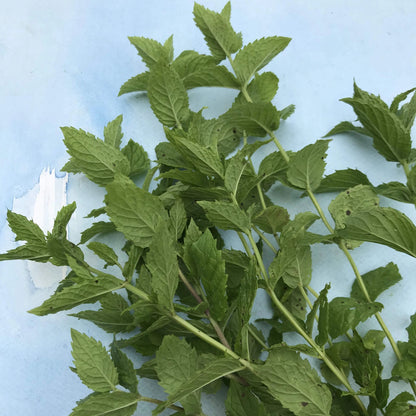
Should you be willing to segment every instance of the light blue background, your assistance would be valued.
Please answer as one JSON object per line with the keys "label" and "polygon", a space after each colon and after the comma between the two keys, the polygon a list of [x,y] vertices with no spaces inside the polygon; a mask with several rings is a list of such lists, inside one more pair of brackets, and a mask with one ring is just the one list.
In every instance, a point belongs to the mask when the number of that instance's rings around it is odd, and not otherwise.
{"label": "light blue background", "polygon": [[[5,225],[6,210],[12,207],[13,198],[22,195],[35,185],[43,168],[50,166],[60,169],[67,159],[59,127],[70,124],[100,136],[104,125],[119,114],[123,113],[125,138],[131,137],[143,144],[152,158],[154,145],[163,138],[162,130],[152,114],[146,99],[135,94],[116,98],[121,83],[145,69],[126,37],[131,35],[144,36],[163,41],[173,33],[175,50],[192,49],[207,52],[201,35],[192,20],[192,0],[177,0],[105,2],[101,1],[42,1],[19,0],[3,4],[0,20],[0,150],[0,251],[14,247],[12,235]],[[268,68],[280,77],[280,88],[275,103],[279,109],[294,102],[297,111],[281,128],[277,134],[285,148],[295,150],[319,138],[341,120],[354,120],[352,110],[337,100],[351,95],[353,77],[361,88],[380,94],[388,103],[398,93],[416,86],[416,25],[416,1],[369,0],[330,1],[270,0],[239,0],[232,3],[232,25],[241,32],[246,43],[262,36],[279,35],[293,37],[291,44]],[[34,289],[23,262],[0,263],[0,315],[2,331],[0,337],[0,392],[1,414],[19,416],[67,416],[77,401],[89,392],[68,368],[71,364],[69,327],[75,327],[107,342],[111,339],[102,331],[85,322],[78,321],[61,313],[40,319],[24,312],[40,304],[53,291]],[[364,245],[353,253],[361,271],[365,272],[393,260],[398,263],[404,280],[381,298],[386,307],[383,315],[396,338],[404,339],[409,315],[415,312],[414,294],[416,287],[413,260],[385,248]],[[346,167],[363,169],[374,183],[405,179],[392,163],[388,165],[370,147],[369,142],[358,138],[337,137],[330,145],[327,172]],[[347,294],[353,278],[344,258],[335,248],[321,247],[314,249],[314,286],[318,291],[328,280],[333,282],[332,295]],[[227,109],[234,96],[232,92],[214,89],[209,91],[195,90],[190,92],[191,107],[195,109],[208,104],[207,116],[215,115]],[[102,196],[82,178],[70,177],[69,200],[77,199],[79,208],[76,219],[80,222],[90,206],[99,206]],[[272,197],[291,209],[293,213],[312,208],[306,198],[299,201],[294,193],[276,186],[271,193]],[[210,399],[207,414],[221,415],[221,400]],[[225,2],[214,0],[201,2],[213,10],[220,10]],[[403,209],[415,220],[414,208],[383,200],[387,204]],[[152,395],[154,385],[142,383],[142,393]],[[392,355],[389,351],[383,355],[387,366]],[[325,206],[331,197],[325,196],[320,198]],[[404,386],[396,385],[392,391],[400,391]],[[259,314],[262,302],[258,302],[255,309]],[[275,149],[262,149],[263,155]]]}

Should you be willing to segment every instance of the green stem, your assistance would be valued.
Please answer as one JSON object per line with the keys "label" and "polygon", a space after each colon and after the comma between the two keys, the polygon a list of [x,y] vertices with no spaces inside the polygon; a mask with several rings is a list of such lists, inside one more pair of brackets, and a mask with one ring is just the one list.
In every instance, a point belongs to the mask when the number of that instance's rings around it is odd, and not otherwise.
{"label": "green stem", "polygon": [[[310,308],[311,310],[313,307],[313,305],[306,292],[304,288],[300,283],[298,287],[300,291],[302,296],[305,300]],[[316,318],[317,320],[317,317]]]}
{"label": "green stem", "polygon": [[269,348],[259,336],[258,336],[250,325],[250,323],[248,326],[248,330],[252,337],[262,346],[264,350],[268,351],[269,349]]}
{"label": "green stem", "polygon": [[409,178],[410,171],[409,164],[408,165],[407,161],[402,161],[401,163],[403,167],[406,177],[407,178]]}
{"label": "green stem", "polygon": [[152,180],[155,174],[159,168],[159,165],[157,165],[155,166],[149,170],[148,171],[145,177],[142,188],[143,190],[148,191]]}
{"label": "green stem", "polygon": [[[137,400],[140,401],[152,403],[158,405],[164,403],[164,401],[148,397],[143,396],[139,396],[141,397]],[[183,412],[184,412],[184,408],[174,405],[169,405],[168,408],[176,411]]]}
{"label": "green stem", "polygon": [[257,246],[249,230],[247,230],[246,233],[247,236],[251,245],[259,267],[264,279],[267,281],[268,277],[262,258]]}
{"label": "green stem", "polygon": [[316,298],[320,297],[319,296],[319,294],[309,285],[307,285],[307,290]]}
{"label": "green stem", "polygon": [[277,254],[278,251],[277,250],[271,243],[263,233],[255,226],[253,226],[253,229],[265,243],[271,249],[274,254]]}

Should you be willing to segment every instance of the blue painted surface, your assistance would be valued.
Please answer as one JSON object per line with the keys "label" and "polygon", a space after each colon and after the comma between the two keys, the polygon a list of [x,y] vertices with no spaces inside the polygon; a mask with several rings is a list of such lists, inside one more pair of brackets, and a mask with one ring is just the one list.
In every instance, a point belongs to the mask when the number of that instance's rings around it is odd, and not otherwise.
{"label": "blue painted surface", "polygon": [[[174,32],[175,50],[192,49],[207,51],[202,38],[192,21],[192,1],[173,0],[108,2],[96,1],[41,1],[19,0],[3,5],[0,29],[0,154],[0,251],[14,247],[13,236],[4,226],[6,209],[11,208],[13,199],[25,193],[37,183],[40,172],[47,166],[60,168],[67,160],[59,126],[72,125],[100,135],[105,124],[119,114],[124,113],[125,139],[132,137],[142,143],[152,156],[155,143],[162,139],[162,130],[152,114],[146,99],[133,95],[116,98],[122,82],[145,69],[126,37],[132,35],[148,36],[163,41]],[[294,103],[297,107],[296,113],[279,129],[278,136],[286,148],[296,150],[320,137],[341,120],[353,120],[352,110],[337,99],[351,95],[353,77],[362,88],[382,95],[388,102],[398,93],[415,86],[416,55],[414,51],[416,5],[414,1],[344,1],[258,0],[253,11],[253,1],[240,0],[233,3],[232,22],[235,28],[242,31],[245,42],[269,35],[291,36],[293,40],[287,50],[269,66],[280,77],[280,90],[275,102],[279,108]],[[105,342],[110,340],[104,333],[85,322],[76,321],[63,313],[43,318],[32,317],[25,311],[41,303],[53,290],[34,290],[23,262],[0,264],[0,315],[2,330],[0,336],[0,384],[1,414],[19,416],[68,415],[77,400],[89,392],[67,368],[71,363],[69,330],[71,326],[97,336]],[[392,260],[398,263],[405,280],[395,288],[394,299],[401,299],[400,305],[389,304],[392,291],[381,299],[386,306],[384,315],[397,338],[405,338],[404,328],[415,308],[411,290],[413,261],[388,249],[363,246],[354,253],[360,268],[364,272]],[[392,163],[388,167],[364,140],[352,139],[354,150],[350,152],[351,138],[339,137],[331,145],[328,160],[328,173],[341,166],[364,169],[375,183],[403,178]],[[337,280],[332,296],[347,293],[352,281],[351,272],[334,248],[320,246],[315,249],[314,287],[319,288],[329,280]],[[214,114],[230,104],[234,94],[219,90],[208,92],[195,90],[190,93],[191,107],[197,109],[209,103],[207,114]],[[86,205],[99,202],[100,195],[91,196],[83,179],[71,179],[69,189],[70,199],[85,199]],[[290,197],[285,203],[293,212],[311,208],[307,200],[295,200],[292,193],[274,188],[272,197]],[[207,414],[221,415],[216,399],[211,399]],[[224,1],[210,0],[202,3],[213,9],[221,9]],[[155,386],[150,384],[143,387],[150,396]],[[331,261],[324,267],[318,261],[329,256]],[[408,215],[415,219],[413,209],[406,208]],[[256,311],[260,313],[262,306],[258,301]]]}

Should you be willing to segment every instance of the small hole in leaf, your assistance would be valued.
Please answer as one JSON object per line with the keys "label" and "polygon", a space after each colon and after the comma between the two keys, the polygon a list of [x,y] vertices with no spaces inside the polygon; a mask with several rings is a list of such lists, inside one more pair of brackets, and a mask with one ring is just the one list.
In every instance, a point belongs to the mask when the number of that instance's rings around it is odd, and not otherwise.
{"label": "small hole in leaf", "polygon": [[98,284],[99,281],[98,280],[94,280],[96,281],[94,282]]}
{"label": "small hole in leaf", "polygon": [[301,404],[304,408],[305,407],[310,403],[306,402],[301,402]]}
{"label": "small hole in leaf", "polygon": [[349,210],[347,210],[346,213],[347,216],[351,215],[351,211]]}
{"label": "small hole in leaf", "polygon": [[232,131],[235,135],[237,132],[236,127],[235,129],[234,127]]}

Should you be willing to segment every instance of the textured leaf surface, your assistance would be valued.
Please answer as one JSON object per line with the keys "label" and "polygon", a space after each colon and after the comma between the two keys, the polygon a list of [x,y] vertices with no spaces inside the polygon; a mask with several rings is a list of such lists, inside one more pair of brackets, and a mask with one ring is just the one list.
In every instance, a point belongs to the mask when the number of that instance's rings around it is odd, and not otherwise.
{"label": "textured leaf surface", "polygon": [[103,296],[122,287],[122,282],[114,277],[107,275],[101,275],[96,278],[82,283],[66,287],[61,291],[55,293],[40,306],[29,311],[29,312],[39,316],[55,313],[64,310],[72,309],[75,306],[86,303],[94,303]]}
{"label": "textured leaf surface", "polygon": [[123,120],[123,116],[119,115],[112,121],[107,124],[104,129],[104,142],[109,145],[117,149],[120,149],[121,142],[123,135],[121,127],[121,124]]}
{"label": "textured leaf surface", "polygon": [[[246,89],[247,93],[251,100],[255,103],[266,103],[271,101],[275,96],[278,89],[279,80],[275,74],[271,72],[263,72],[265,73],[258,74],[256,73],[252,81],[248,84]],[[236,98],[235,103],[243,104],[247,102],[247,100],[243,93],[240,93]],[[281,113],[281,117],[284,118],[283,116]]]}
{"label": "textured leaf surface", "polygon": [[337,231],[340,236],[346,238],[377,243],[388,246],[396,250],[410,255],[416,258],[416,227],[410,219],[402,213],[392,208],[376,207],[369,211],[361,211],[355,215],[351,215],[345,222],[345,228]]}
{"label": "textured leaf surface", "polygon": [[269,355],[264,366],[258,367],[258,375],[263,383],[267,386],[271,394],[287,408],[293,412],[296,416],[330,416],[330,411],[332,399],[331,394],[327,387],[321,382],[315,370],[312,369],[308,361],[302,360],[299,354],[292,350],[286,347],[277,347],[272,350]]}
{"label": "textured leaf surface", "polygon": [[70,315],[81,319],[85,319],[92,322],[107,332],[112,333],[129,332],[135,329],[134,320],[133,316],[125,310],[130,306],[121,295],[114,293],[110,293],[101,298],[100,299],[101,307],[98,311],[86,310],[88,311],[83,311]]}
{"label": "textured leaf surface", "polygon": [[[343,229],[346,220],[351,216],[363,210],[371,210],[371,209],[378,206],[379,200],[371,187],[363,185],[358,185],[353,188],[351,188],[339,194],[330,204],[328,208],[331,215],[335,222],[336,229]],[[360,246],[361,241],[347,240],[345,241],[347,248],[351,249]]]}
{"label": "textured leaf surface", "polygon": [[145,72],[137,75],[131,78],[124,83],[121,87],[118,95],[120,96],[127,93],[136,92],[147,91],[147,87],[149,75],[149,72]]}
{"label": "textured leaf surface", "polygon": [[208,229],[195,241],[187,243],[185,241],[185,260],[194,278],[200,279],[204,287],[210,307],[210,311],[215,319],[220,320],[224,317],[228,308],[226,291],[227,281],[227,275],[225,271],[225,262],[222,258],[221,251],[217,249],[216,241]]}
{"label": "textured leaf surface", "polygon": [[364,127],[373,138],[373,144],[375,148],[386,160],[399,162],[407,159],[410,153],[411,145],[411,139],[409,133],[396,114],[390,112],[386,104],[380,98],[361,90],[355,86],[359,93],[352,98],[346,98],[341,100],[352,106],[360,121]]}
{"label": "textured leaf surface", "polygon": [[114,389],[118,382],[118,376],[116,368],[105,348],[101,343],[92,338],[73,329],[71,330],[72,344],[72,353],[77,374],[85,385],[96,392],[107,392]]}
{"label": "textured leaf surface", "polygon": [[232,28],[228,18],[221,14],[208,9],[201,5],[195,3],[193,12],[194,14],[194,19],[196,24],[203,34],[206,42],[214,58],[218,61],[225,59],[227,55],[234,53],[241,48],[242,42],[241,34],[237,34]]}
{"label": "textured leaf surface", "polygon": [[137,404],[140,398],[137,394],[122,392],[113,392],[111,393],[103,393],[91,395],[80,402],[76,408],[74,408],[70,416],[132,416],[137,408]]}
{"label": "textured leaf surface", "polygon": [[202,369],[198,371],[181,385],[175,393],[171,394],[163,405],[159,405],[156,409],[156,414],[158,414],[169,406],[177,401],[181,401],[182,398],[196,391],[220,378],[239,371],[245,368],[236,360],[229,358],[218,358],[218,359],[209,364]]}
{"label": "textured leaf surface", "polygon": [[167,218],[167,214],[159,198],[139,188],[127,178],[119,175],[112,183],[107,186],[107,195],[105,196],[106,210],[111,220],[115,225],[117,230],[121,232],[136,245],[142,247],[147,247],[150,243],[156,228],[160,220]]}
{"label": "textured leaf surface", "polygon": [[406,203],[414,203],[414,196],[409,188],[405,185],[400,182],[394,181],[393,182],[383,183],[379,185],[374,190],[379,194],[391,199]]}
{"label": "textured leaf surface", "polygon": [[152,287],[157,296],[159,303],[169,309],[173,309],[173,299],[178,283],[178,265],[175,247],[175,241],[172,234],[169,231],[165,222],[161,222],[156,229],[155,233],[149,247],[149,250],[146,256],[146,265],[152,275]]}
{"label": "textured leaf surface", "polygon": [[130,168],[129,176],[135,176],[140,174],[148,170],[150,166],[150,162],[147,154],[141,145],[130,139],[126,146],[121,150],[126,157],[129,162]]}
{"label": "textured leaf surface", "polygon": [[243,85],[247,84],[257,71],[258,71],[268,64],[274,57],[285,49],[291,40],[290,38],[273,36],[255,40],[255,41],[244,46],[237,54],[234,61],[234,64],[237,77]]}
{"label": "textured leaf surface", "polygon": [[[378,296],[383,292],[392,286],[397,283],[402,279],[396,264],[389,262],[386,266],[375,269],[362,275],[362,278],[364,282],[371,300],[375,301]],[[351,292],[351,297],[358,299],[365,300],[365,297],[359,287],[357,281],[354,281]]]}
{"label": "textured leaf surface", "polygon": [[[159,384],[163,387],[168,394],[173,394],[190,378],[196,373],[198,365],[198,356],[195,349],[193,348],[184,340],[172,335],[168,335],[163,338],[162,344],[156,354],[156,369],[159,380]],[[188,413],[197,413],[201,411],[200,404],[200,391],[197,391],[182,399],[181,402]]]}
{"label": "textured leaf surface", "polygon": [[328,148],[329,140],[319,140],[313,144],[308,145],[299,151],[290,158],[287,174],[287,178],[291,184],[299,188],[313,191],[319,187],[324,172],[326,152]]}
{"label": "textured leaf surface", "polygon": [[143,37],[129,37],[129,39],[132,44],[137,50],[140,56],[149,69],[158,63],[168,64],[171,60],[169,52],[169,49],[157,41],[155,40]]}
{"label": "textured leaf surface", "polygon": [[328,192],[341,192],[358,185],[367,185],[372,186],[366,175],[360,171],[355,169],[346,169],[344,170],[338,170],[331,174],[324,177],[321,182],[319,186],[315,191],[315,193]]}
{"label": "textured leaf surface", "polygon": [[88,228],[83,231],[82,231],[81,235],[80,244],[84,244],[92,238],[96,236],[98,234],[116,231],[116,229],[115,225],[111,222],[100,221],[95,223],[94,223]]}
{"label": "textured leaf surface", "polygon": [[250,223],[249,219],[244,211],[240,209],[235,204],[231,203],[218,201],[214,202],[206,201],[199,201],[198,203],[204,210],[209,220],[216,226],[222,229],[227,230],[247,231],[250,227]]}
{"label": "textured leaf surface", "polygon": [[283,227],[289,222],[289,215],[286,209],[279,206],[275,205],[266,208],[262,211],[253,219],[253,223],[258,226],[264,231],[271,234],[282,231]]}
{"label": "textured leaf surface", "polygon": [[276,108],[270,103],[245,103],[241,104],[237,103],[231,107],[231,109],[224,114],[223,117],[228,122],[245,131],[250,136],[263,137],[270,132],[272,132],[278,129],[280,122],[280,115]]}
{"label": "textured leaf surface", "polygon": [[118,264],[118,257],[112,248],[103,243],[99,242],[92,242],[88,244],[88,248],[94,252],[100,258],[105,261],[106,265],[114,265]]}
{"label": "textured leaf surface", "polygon": [[121,349],[117,347],[116,343],[113,342],[111,345],[111,357],[117,370],[119,380],[119,384],[128,389],[130,392],[135,393],[137,392],[138,380],[135,369],[133,363]]}
{"label": "textured leaf surface", "polygon": [[163,125],[170,127],[180,126],[189,117],[189,109],[188,96],[185,88],[178,74],[171,68],[167,66],[159,65],[152,69],[148,82],[148,95],[151,107],[156,116]]}
{"label": "textured leaf surface", "polygon": [[67,148],[68,153],[72,156],[74,162],[79,170],[83,172],[90,180],[101,186],[108,184],[113,180],[116,172],[127,174],[129,173],[129,163],[127,159],[119,150],[88,133],[80,129],[79,130],[72,127],[63,127],[62,130],[64,137],[64,142]]}
{"label": "textured leaf surface", "polygon": [[376,302],[370,303],[350,298],[338,297],[330,301],[329,306],[329,333],[333,339],[346,333],[349,329],[353,329],[361,322],[366,321],[369,317],[382,310],[383,306],[382,304]]}

